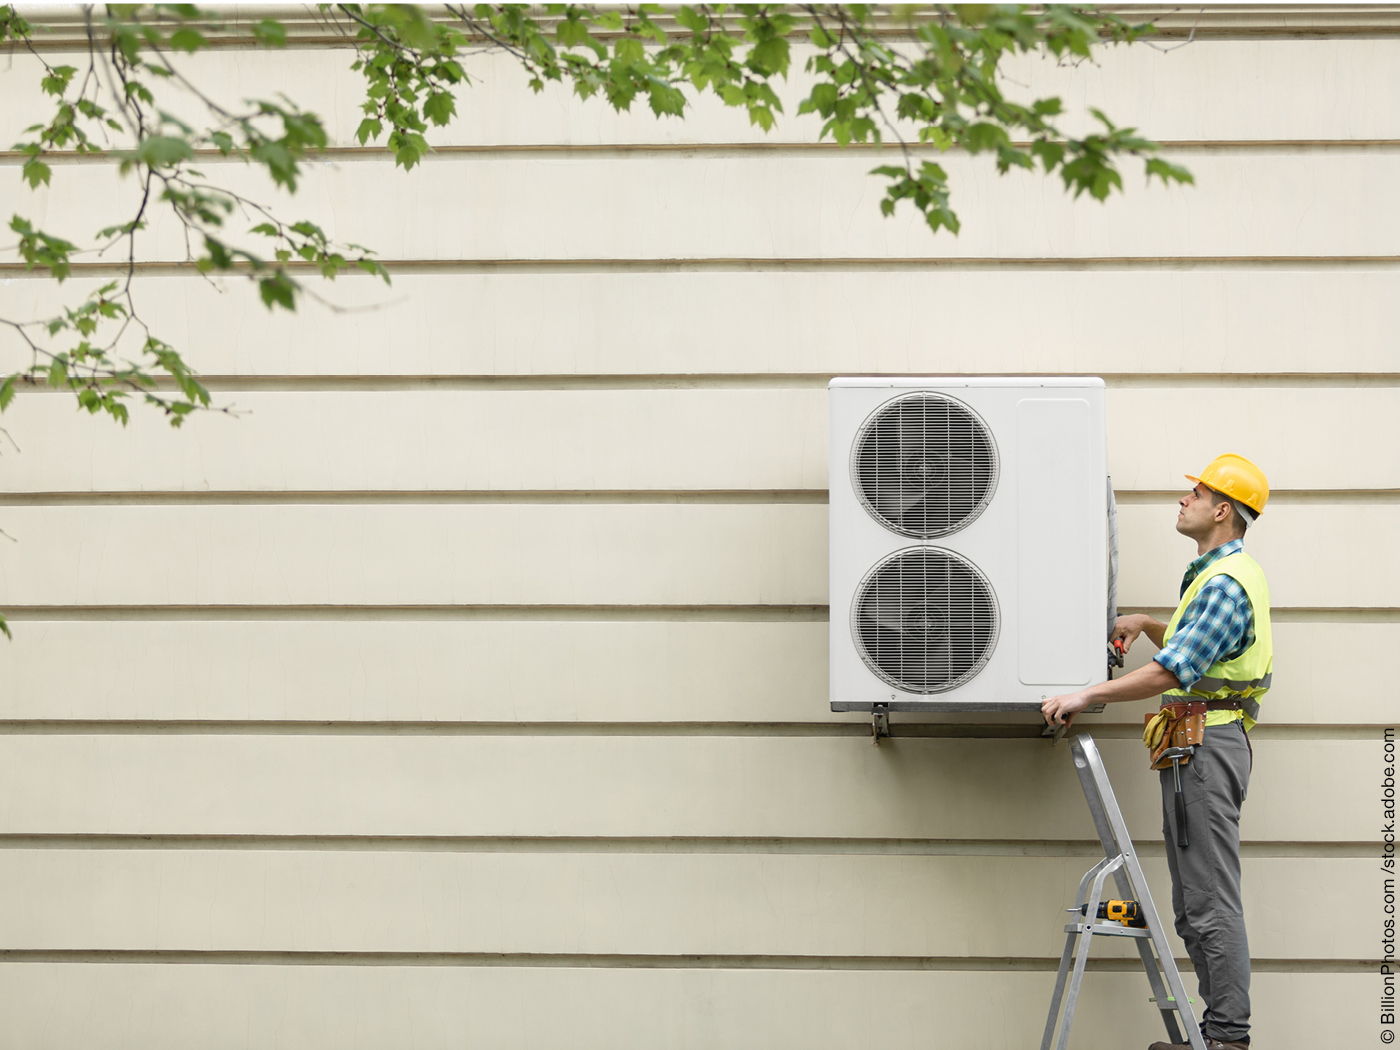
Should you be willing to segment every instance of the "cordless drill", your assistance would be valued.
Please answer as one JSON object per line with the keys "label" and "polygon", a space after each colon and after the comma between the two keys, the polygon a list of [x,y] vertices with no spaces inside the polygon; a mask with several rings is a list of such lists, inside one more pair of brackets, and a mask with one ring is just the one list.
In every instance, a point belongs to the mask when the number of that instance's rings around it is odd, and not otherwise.
{"label": "cordless drill", "polygon": [[[1118,921],[1129,927],[1146,928],[1146,919],[1137,901],[1128,900],[1108,900],[1100,902],[1097,912],[1097,918]],[[1082,915],[1087,913],[1088,904],[1080,906],[1079,910]]]}

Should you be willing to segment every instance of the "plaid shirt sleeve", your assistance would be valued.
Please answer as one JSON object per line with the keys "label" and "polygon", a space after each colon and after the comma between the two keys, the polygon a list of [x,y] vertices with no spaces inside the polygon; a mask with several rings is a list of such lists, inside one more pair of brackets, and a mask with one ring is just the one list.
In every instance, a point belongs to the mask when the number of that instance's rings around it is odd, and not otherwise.
{"label": "plaid shirt sleeve", "polygon": [[1188,689],[1204,676],[1208,668],[1218,660],[1234,658],[1254,643],[1252,608],[1243,587],[1230,576],[1217,575],[1206,582],[1183,616],[1175,633],[1153,659],[1176,676],[1182,689]]}

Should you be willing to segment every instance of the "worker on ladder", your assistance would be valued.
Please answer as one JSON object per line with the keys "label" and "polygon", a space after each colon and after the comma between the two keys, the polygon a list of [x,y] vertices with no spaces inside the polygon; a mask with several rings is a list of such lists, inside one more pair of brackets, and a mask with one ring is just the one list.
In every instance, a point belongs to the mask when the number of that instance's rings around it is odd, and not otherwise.
{"label": "worker on ladder", "polygon": [[[1041,710],[1050,725],[1067,725],[1090,704],[1141,700],[1162,693],[1162,710],[1153,722],[1181,718],[1189,703],[1195,705],[1198,744],[1188,748],[1190,763],[1163,768],[1161,775],[1166,853],[1172,878],[1175,925],[1193,963],[1206,1007],[1200,1028],[1208,1050],[1242,1050],[1249,1045],[1250,961],[1241,900],[1238,822],[1252,767],[1252,750],[1247,734],[1258,718],[1260,697],[1271,685],[1272,651],[1269,594],[1262,568],[1243,550],[1243,536],[1265,506],[1270,491],[1263,471],[1241,456],[1226,454],[1212,461],[1180,502],[1176,530],[1197,542],[1197,555],[1183,576],[1179,604],[1166,625],[1142,614],[1118,617],[1111,637],[1125,650],[1144,632],[1159,648],[1152,662],[1120,678],[1074,693],[1047,698]],[[1188,1050],[1188,1045],[1156,1042],[1148,1050]]]}

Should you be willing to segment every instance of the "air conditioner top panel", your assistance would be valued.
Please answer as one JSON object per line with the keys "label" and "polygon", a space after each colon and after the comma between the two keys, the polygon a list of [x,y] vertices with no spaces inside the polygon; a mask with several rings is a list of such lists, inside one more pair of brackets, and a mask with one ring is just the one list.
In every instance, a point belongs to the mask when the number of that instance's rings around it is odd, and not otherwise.
{"label": "air conditioner top panel", "polygon": [[830,381],[829,388],[888,388],[893,389],[946,388],[1068,388],[1081,389],[1106,387],[1103,378],[1090,376],[1074,377],[1055,376],[1021,377],[994,376],[984,377],[967,376],[947,377],[925,376],[917,377],[836,377]]}

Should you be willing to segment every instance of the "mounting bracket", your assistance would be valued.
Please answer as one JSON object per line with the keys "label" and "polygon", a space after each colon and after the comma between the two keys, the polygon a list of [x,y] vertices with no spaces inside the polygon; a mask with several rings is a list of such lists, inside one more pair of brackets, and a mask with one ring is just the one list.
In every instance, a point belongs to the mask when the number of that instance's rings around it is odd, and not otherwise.
{"label": "mounting bracket", "polygon": [[890,737],[889,704],[875,703],[871,705],[872,721],[872,731],[873,743],[878,745],[881,738],[886,738]]}

